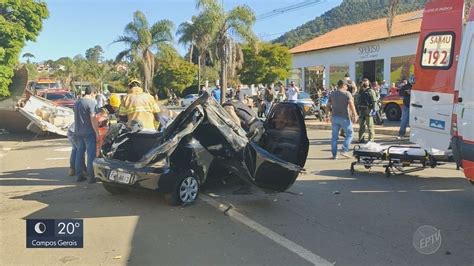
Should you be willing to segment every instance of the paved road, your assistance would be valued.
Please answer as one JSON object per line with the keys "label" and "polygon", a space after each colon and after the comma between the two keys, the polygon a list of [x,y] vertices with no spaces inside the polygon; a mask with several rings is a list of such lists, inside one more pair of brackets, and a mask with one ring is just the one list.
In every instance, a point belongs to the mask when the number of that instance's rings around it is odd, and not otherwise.
{"label": "paved road", "polygon": [[[474,265],[474,234],[472,230],[474,218],[474,189],[451,164],[410,175],[385,178],[382,171],[375,169],[370,173],[363,171],[352,177],[348,171],[350,160],[329,160],[328,131],[310,131],[311,147],[307,163],[307,173],[301,176],[288,193],[267,195],[255,189],[253,195],[239,196],[231,194],[237,187],[229,183],[213,185],[205,192],[224,206],[232,205],[236,213],[229,216],[207,202],[204,197],[194,205],[183,208],[167,206],[161,196],[150,193],[132,193],[120,196],[108,195],[100,185],[77,184],[67,174],[69,148],[66,139],[51,139],[31,140],[31,136],[0,136],[0,214],[0,264],[116,264],[147,265],[151,264],[196,265],[310,265],[309,261],[328,262],[340,265]],[[83,218],[85,225],[85,249],[63,249],[42,250],[25,248],[25,218]],[[423,225],[429,225],[441,230],[441,247],[432,255],[423,255],[414,248],[412,242],[416,230]]]}

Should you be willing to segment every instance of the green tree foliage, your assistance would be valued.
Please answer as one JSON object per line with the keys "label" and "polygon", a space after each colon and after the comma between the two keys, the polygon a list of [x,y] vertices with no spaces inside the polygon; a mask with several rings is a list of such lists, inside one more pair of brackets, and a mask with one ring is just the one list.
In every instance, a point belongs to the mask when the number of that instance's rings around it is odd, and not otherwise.
{"label": "green tree foliage", "polygon": [[127,58],[136,64],[143,79],[144,83],[144,89],[147,90],[151,89],[152,81],[156,69],[155,62],[155,56],[153,52],[160,49],[160,44],[169,43],[173,40],[172,30],[174,26],[172,22],[168,20],[161,20],[150,26],[146,16],[140,11],[136,11],[133,16],[133,21],[126,25],[123,36],[119,36],[113,43],[122,42],[128,47],[117,55],[116,61],[121,61],[123,58]]}
{"label": "green tree foliage", "polygon": [[48,17],[47,3],[30,0],[2,0],[0,3],[0,97],[9,95],[8,85],[11,83],[14,71],[18,61],[21,50],[27,41],[35,41],[37,36],[41,30],[43,20]]}
{"label": "green tree foliage", "polygon": [[103,60],[103,54],[104,52],[103,48],[99,45],[97,45],[93,47],[86,50],[85,56],[87,60],[97,62],[97,63]]}
{"label": "green tree foliage", "polygon": [[291,66],[291,55],[288,48],[282,45],[265,43],[261,43],[255,46],[249,45],[243,46],[244,63],[240,73],[240,80],[245,84],[270,84],[279,80],[283,80],[289,77]]}
{"label": "green tree foliage", "polygon": [[36,58],[35,57],[33,54],[29,53],[24,53],[22,56],[22,58],[26,58],[27,59],[27,63],[30,63],[30,61],[32,58]]}
{"label": "green tree foliage", "polygon": [[196,81],[197,67],[193,64],[183,59],[173,48],[168,46],[169,47],[162,47],[162,50],[158,57],[159,67],[154,79],[154,85],[158,89],[160,97],[165,97],[171,89],[172,90],[179,95],[188,87],[192,85]]}
{"label": "green tree foliage", "polygon": [[[396,10],[390,10],[390,3],[394,0],[344,0],[340,5],[326,12],[322,15],[286,33],[273,41],[277,43],[281,43],[291,48],[330,31],[343,26],[364,22],[371,20],[387,17],[391,11],[399,14],[413,11],[423,9],[427,0],[397,0],[398,4]],[[352,33],[355,34],[364,34],[362,33]]]}
{"label": "green tree foliage", "polygon": [[237,6],[227,12],[219,0],[196,0],[197,6],[199,13],[196,20],[202,20],[202,25],[206,25],[204,33],[200,33],[211,40],[218,60],[220,65],[220,77],[222,92],[221,101],[225,101],[225,94],[227,86],[227,79],[228,75],[232,75],[242,62],[242,52],[240,46],[235,40],[237,39],[244,40],[251,43],[255,38],[252,28],[256,20],[255,15],[251,8],[245,5]]}

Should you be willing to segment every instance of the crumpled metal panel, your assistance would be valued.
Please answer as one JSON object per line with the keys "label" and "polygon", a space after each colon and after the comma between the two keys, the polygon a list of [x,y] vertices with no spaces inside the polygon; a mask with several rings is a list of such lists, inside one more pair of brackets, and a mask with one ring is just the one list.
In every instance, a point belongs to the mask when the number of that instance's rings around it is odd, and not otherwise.
{"label": "crumpled metal panel", "polygon": [[[138,161],[134,163],[121,162],[122,164],[136,168],[144,168],[154,162],[170,156],[186,136],[192,136],[193,141],[197,140],[213,156],[223,162],[227,168],[240,178],[261,188],[272,191],[284,191],[294,183],[299,173],[305,170],[302,167],[285,161],[270,153],[247,138],[245,130],[231,118],[227,112],[208,94],[204,94],[183,111],[177,117],[163,133],[161,141],[157,141],[157,146],[151,149]],[[104,151],[104,145],[102,154],[106,154],[106,160],[112,160],[113,152],[109,149]],[[122,135],[122,141],[128,137]],[[121,136],[116,136],[117,140]],[[197,160],[202,159],[198,156]]]}

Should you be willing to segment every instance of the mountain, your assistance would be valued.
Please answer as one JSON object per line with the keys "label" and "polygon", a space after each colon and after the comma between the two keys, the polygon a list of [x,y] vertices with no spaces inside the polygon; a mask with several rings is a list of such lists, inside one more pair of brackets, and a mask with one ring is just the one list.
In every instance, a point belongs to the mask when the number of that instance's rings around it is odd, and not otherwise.
{"label": "mountain", "polygon": [[[343,26],[359,23],[381,18],[387,17],[388,9],[390,0],[344,0],[340,5],[326,12],[322,15],[284,34],[272,42],[281,43],[291,48],[323,34]],[[400,2],[397,12],[399,14],[417,10],[424,8],[425,4],[428,0],[399,0]],[[362,33],[353,33],[356,34],[364,34]]]}

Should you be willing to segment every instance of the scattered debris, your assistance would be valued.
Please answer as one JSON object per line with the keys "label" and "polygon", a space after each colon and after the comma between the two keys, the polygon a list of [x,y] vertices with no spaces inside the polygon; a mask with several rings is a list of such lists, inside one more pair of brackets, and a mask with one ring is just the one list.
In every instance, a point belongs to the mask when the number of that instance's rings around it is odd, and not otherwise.
{"label": "scattered debris", "polygon": [[120,255],[116,256],[112,259],[121,259],[123,257]]}
{"label": "scattered debris", "polygon": [[337,190],[332,193],[336,195],[340,194],[340,191]]}

